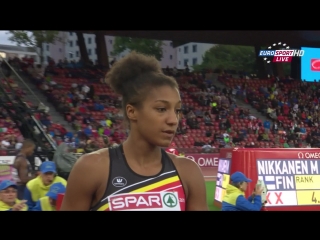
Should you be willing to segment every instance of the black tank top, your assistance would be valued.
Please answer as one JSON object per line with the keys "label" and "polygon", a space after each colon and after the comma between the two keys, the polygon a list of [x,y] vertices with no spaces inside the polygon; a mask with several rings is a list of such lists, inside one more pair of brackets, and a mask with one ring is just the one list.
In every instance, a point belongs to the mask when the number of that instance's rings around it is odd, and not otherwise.
{"label": "black tank top", "polygon": [[162,148],[162,169],[156,176],[142,176],[134,172],[129,166],[125,158],[122,145],[120,145],[115,147],[109,148],[110,166],[108,183],[105,193],[99,203],[92,207],[90,211],[167,211],[171,210],[176,211],[185,211],[185,193],[178,173],[171,159]]}
{"label": "black tank top", "polygon": [[[19,157],[20,157],[24,158],[27,162],[27,165],[28,177],[31,177],[33,172],[32,167],[29,161],[24,154],[19,153],[15,158],[15,160]],[[14,182],[18,183],[16,184],[21,184],[20,181],[18,170],[14,168],[12,173]],[[25,183],[22,184],[25,185]]]}

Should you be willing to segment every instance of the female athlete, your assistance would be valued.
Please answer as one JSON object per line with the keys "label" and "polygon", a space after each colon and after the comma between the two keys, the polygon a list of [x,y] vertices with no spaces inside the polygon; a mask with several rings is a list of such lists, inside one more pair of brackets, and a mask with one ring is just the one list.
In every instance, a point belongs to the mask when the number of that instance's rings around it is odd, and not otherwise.
{"label": "female athlete", "polygon": [[66,211],[75,210],[94,211],[139,210],[164,211],[207,210],[205,182],[201,171],[195,162],[186,158],[180,157],[167,153],[162,149],[169,146],[176,132],[179,120],[178,116],[181,110],[181,101],[177,83],[173,78],[163,74],[159,63],[155,58],[133,52],[114,64],[106,76],[107,81],[115,92],[123,96],[123,107],[130,131],[129,135],[124,143],[116,147],[101,149],[81,157],[74,166],[69,176],[67,189],[62,203],[61,210]]}

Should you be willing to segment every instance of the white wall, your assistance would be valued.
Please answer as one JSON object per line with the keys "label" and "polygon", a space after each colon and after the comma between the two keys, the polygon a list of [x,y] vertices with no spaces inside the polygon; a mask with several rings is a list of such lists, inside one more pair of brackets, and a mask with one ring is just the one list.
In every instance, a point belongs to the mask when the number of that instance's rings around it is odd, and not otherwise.
{"label": "white wall", "polygon": [[[65,58],[66,58],[70,61],[75,60],[73,61],[78,61],[80,58],[80,52],[79,48],[76,34],[73,32],[68,32],[67,42],[65,46]],[[97,60],[96,50],[95,35],[93,34],[83,34],[85,43],[87,48],[88,54],[89,59],[94,62]]]}
{"label": "white wall", "polygon": [[201,64],[203,60],[203,56],[205,52],[214,46],[214,44],[199,43],[191,42],[193,43],[188,43],[178,47],[177,54],[177,68],[180,69],[184,69],[185,67],[186,62],[190,68],[192,69],[192,66],[197,64]]}
{"label": "white wall", "polygon": [[62,61],[65,57],[65,50],[66,44],[64,44],[68,42],[68,32],[59,32],[58,38],[59,37],[61,41],[57,41],[53,44],[48,44],[44,43],[43,46],[43,52],[42,54],[44,58],[44,65],[48,64],[47,60],[49,56],[50,57],[53,58],[54,61],[57,62],[61,59]]}

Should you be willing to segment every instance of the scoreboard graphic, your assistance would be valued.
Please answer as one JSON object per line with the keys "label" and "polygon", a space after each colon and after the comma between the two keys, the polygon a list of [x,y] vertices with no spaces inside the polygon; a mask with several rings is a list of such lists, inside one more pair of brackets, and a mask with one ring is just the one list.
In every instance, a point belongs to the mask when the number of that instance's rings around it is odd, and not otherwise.
{"label": "scoreboard graphic", "polygon": [[257,159],[257,163],[258,179],[263,180],[268,188],[267,201],[266,206],[297,206],[320,205],[320,160],[300,159]]}

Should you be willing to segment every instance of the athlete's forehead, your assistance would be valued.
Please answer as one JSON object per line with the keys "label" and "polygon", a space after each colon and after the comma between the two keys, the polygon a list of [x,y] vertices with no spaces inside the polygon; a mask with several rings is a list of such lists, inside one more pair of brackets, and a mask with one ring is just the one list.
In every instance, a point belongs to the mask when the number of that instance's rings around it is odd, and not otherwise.
{"label": "athlete's forehead", "polygon": [[166,104],[171,104],[175,105],[181,103],[181,99],[180,97],[179,90],[175,88],[173,88],[169,86],[161,86],[163,87],[158,87],[151,90],[148,95],[146,99],[149,103],[155,104],[159,103]]}

